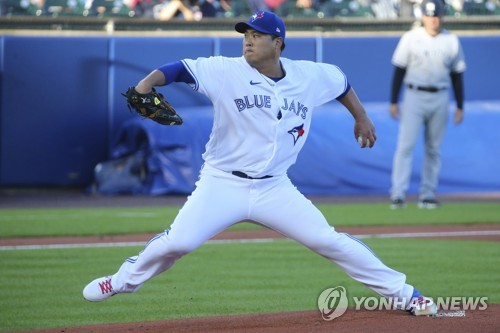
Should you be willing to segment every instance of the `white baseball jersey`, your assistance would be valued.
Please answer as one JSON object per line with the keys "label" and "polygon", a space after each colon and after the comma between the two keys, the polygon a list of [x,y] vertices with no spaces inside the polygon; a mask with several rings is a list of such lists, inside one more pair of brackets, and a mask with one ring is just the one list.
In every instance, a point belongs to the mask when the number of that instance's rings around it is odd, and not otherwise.
{"label": "white baseball jersey", "polygon": [[460,73],[465,71],[466,67],[464,56],[458,37],[443,29],[438,35],[433,37],[427,33],[423,27],[419,27],[406,32],[402,37],[393,55],[392,62],[395,66],[406,68],[405,83],[409,83],[420,86],[434,86],[440,88],[447,88],[450,84],[450,72],[455,72]]}
{"label": "white baseball jersey", "polygon": [[[252,177],[272,176],[284,174],[295,161],[308,135],[314,108],[330,101],[344,93],[348,86],[347,78],[338,67],[332,65],[303,61],[294,61],[284,58],[280,59],[287,76],[276,82],[261,74],[247,63],[244,57],[232,58],[219,56],[207,58],[185,59],[183,63],[194,79],[193,89],[208,97],[213,104],[215,111],[213,129],[203,157],[206,163],[218,169],[229,172],[234,171],[242,171]],[[253,135],[247,136],[250,131]]]}

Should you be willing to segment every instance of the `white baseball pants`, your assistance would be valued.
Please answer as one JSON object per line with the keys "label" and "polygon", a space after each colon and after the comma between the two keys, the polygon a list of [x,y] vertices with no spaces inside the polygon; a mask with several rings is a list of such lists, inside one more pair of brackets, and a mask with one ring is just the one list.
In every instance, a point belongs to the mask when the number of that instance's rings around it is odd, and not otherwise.
{"label": "white baseball pants", "polygon": [[235,223],[246,220],[255,221],[276,231],[298,242],[337,265],[350,276],[384,297],[396,297],[409,300],[414,288],[404,282],[407,276],[388,267],[362,242],[346,234],[336,232],[334,227],[330,226],[320,211],[306,198],[299,192],[286,175],[265,179],[244,179],[205,165],[195,189],[173,222],[170,229],[152,238],[140,254],[127,259],[112,278],[112,284],[115,292],[134,292],[145,282],[168,269],[181,257],[193,251],[211,238]]}

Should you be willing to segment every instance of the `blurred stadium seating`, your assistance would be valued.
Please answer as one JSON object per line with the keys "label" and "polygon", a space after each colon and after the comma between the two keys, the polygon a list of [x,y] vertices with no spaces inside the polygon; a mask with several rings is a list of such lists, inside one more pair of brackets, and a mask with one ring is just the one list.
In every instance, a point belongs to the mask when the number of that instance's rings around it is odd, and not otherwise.
{"label": "blurred stadium seating", "polygon": [[81,16],[83,11],[83,4],[76,0],[45,0],[42,5],[37,11],[37,16],[44,15],[55,17],[60,16],[58,15],[65,16]]}
{"label": "blurred stadium seating", "polygon": [[38,6],[32,3],[28,0],[0,0],[0,14],[4,16],[10,16],[14,15],[23,16],[28,16],[35,15],[38,8]]}
{"label": "blurred stadium seating", "polygon": [[87,5],[83,12],[83,16],[95,16],[118,17],[133,17],[134,15],[133,9],[128,6],[121,0],[88,0]]}
{"label": "blurred stadium seating", "polygon": [[464,0],[463,6],[462,13],[467,16],[482,15],[500,15],[500,1],[484,0]]}
{"label": "blurred stadium seating", "polygon": [[[0,0],[0,16],[47,16],[56,17],[60,16],[103,17],[118,17],[131,18],[136,17],[133,6],[130,1],[124,0]],[[385,19],[393,19],[401,16],[399,12],[401,5],[399,0],[317,0],[311,8],[296,8],[294,0],[288,0],[274,11],[286,18],[297,18],[362,17]],[[500,15],[500,0],[447,0],[447,16],[457,17],[470,16],[483,16]],[[231,11],[225,13],[223,17],[245,17],[251,15],[247,0],[231,0]],[[190,6],[197,6],[205,0],[186,0]],[[159,2],[165,0],[153,0]]]}

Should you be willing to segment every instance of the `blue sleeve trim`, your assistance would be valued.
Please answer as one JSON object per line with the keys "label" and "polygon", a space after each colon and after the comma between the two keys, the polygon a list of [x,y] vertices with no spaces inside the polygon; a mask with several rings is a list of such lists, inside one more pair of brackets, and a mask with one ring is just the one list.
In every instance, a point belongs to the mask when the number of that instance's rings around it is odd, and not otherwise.
{"label": "blue sleeve trim", "polygon": [[192,76],[187,70],[181,61],[176,62],[169,63],[157,68],[164,74],[166,81],[165,85],[167,85],[173,82],[183,82],[189,84],[196,83]]}
{"label": "blue sleeve trim", "polygon": [[185,69],[191,76],[193,80],[194,81],[189,83],[191,87],[194,91],[198,91],[199,87],[199,84],[197,79],[192,70],[186,62],[186,61],[183,60],[182,63],[184,65]]}
{"label": "blue sleeve trim", "polygon": [[346,82],[346,87],[343,93],[336,98],[336,100],[340,100],[341,99],[350,91],[351,87],[349,83],[350,82]]}

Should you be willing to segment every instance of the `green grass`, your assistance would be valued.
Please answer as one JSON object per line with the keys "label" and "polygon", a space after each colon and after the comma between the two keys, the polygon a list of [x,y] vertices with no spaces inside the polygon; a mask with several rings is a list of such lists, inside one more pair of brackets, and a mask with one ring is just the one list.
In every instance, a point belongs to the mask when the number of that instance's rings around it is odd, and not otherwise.
{"label": "green grass", "polygon": [[[0,238],[11,237],[57,236],[80,235],[107,235],[126,234],[150,232],[155,233],[165,229],[171,224],[178,212],[179,207],[126,207],[122,208],[63,209],[4,210],[0,210]],[[405,225],[475,223],[491,223],[500,222],[500,205],[494,202],[476,203],[447,203],[437,210],[419,210],[415,204],[410,204],[407,209],[393,211],[388,209],[388,203],[368,203],[346,204],[318,205],[330,223],[336,226],[397,225]],[[254,229],[258,227],[247,223],[237,225],[232,229]]]}
{"label": "green grass", "polygon": [[[323,258],[287,239],[270,243],[208,244],[182,259],[167,272],[146,283],[137,293],[117,296],[103,303],[91,303],[84,301],[81,294],[84,286],[94,278],[116,272],[124,259],[139,252],[141,247],[86,248],[0,251],[0,331],[28,330],[107,323],[131,322],[217,315],[278,311],[315,310],[318,295],[326,288],[334,286],[345,286],[350,296],[374,296],[373,292],[351,279],[343,272]],[[459,240],[415,239],[370,239],[366,242],[386,264],[407,274],[409,283],[413,284],[430,296],[487,296],[490,303],[500,303],[500,291],[498,287],[500,243]],[[17,237],[130,234],[161,231],[170,225],[180,207],[152,207],[134,208],[121,208],[0,210],[0,238]],[[333,226],[455,224],[494,223],[500,227],[500,205],[496,203],[463,203],[447,203],[438,210],[419,210],[414,204],[403,210],[391,211],[386,203],[318,205]],[[249,223],[237,224],[233,229],[254,229],[259,227]]]}
{"label": "green grass", "polygon": [[438,209],[432,210],[419,209],[416,203],[409,203],[407,209],[390,210],[388,203],[364,203],[354,204],[320,205],[318,206],[324,214],[333,225],[351,226],[386,225],[426,225],[449,224],[490,223],[500,223],[500,204],[497,202],[452,202],[446,203]]}
{"label": "green grass", "polygon": [[175,217],[179,209],[178,207],[149,207],[145,208],[137,207],[103,208],[79,209],[40,209],[24,210],[20,209],[10,210],[0,210],[0,237],[58,236],[77,235],[100,235],[127,234],[149,232],[157,232],[164,229]]}
{"label": "green grass", "polygon": [[[141,249],[137,247],[2,251],[0,283],[0,331],[6,331],[65,327],[104,323],[133,322],[216,315],[305,310],[315,310],[318,295],[326,288],[340,285],[346,287],[349,297],[374,296],[373,292],[353,280],[325,259],[291,241],[284,240],[269,243],[223,244],[207,244],[182,259],[168,271],[148,282],[135,294],[118,295],[102,303],[85,302],[81,295],[82,289],[92,278],[115,272],[126,257],[137,254]],[[495,242],[400,239],[371,239],[366,242],[386,264],[407,274],[409,283],[413,284],[430,296],[489,296],[489,303],[500,303],[500,293],[496,277],[500,276],[498,261],[500,244]]]}

